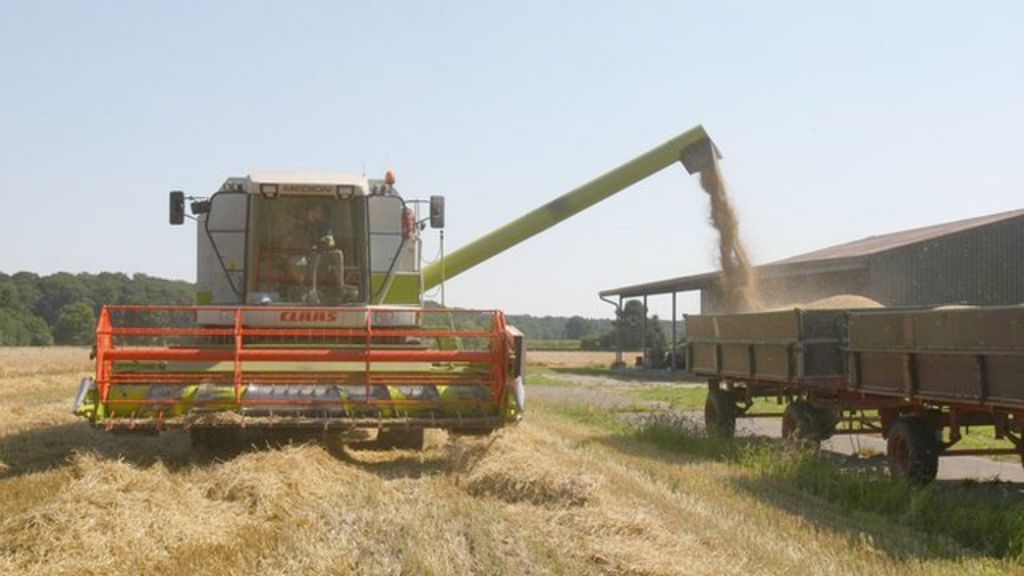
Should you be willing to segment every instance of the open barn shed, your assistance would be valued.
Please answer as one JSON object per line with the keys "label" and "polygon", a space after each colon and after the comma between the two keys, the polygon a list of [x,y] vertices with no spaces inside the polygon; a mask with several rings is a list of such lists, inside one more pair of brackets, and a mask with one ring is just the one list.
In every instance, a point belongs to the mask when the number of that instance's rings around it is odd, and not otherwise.
{"label": "open barn shed", "polygon": [[[992,305],[1024,304],[1024,209],[1021,209],[870,237],[821,249],[762,265],[757,267],[763,304],[769,308],[795,306],[838,295],[862,295],[888,306]],[[675,302],[678,293],[700,290],[701,313],[724,312],[718,270],[701,274],[672,278],[600,291],[601,299],[614,303],[633,298],[647,299],[656,296],[671,296],[674,324],[677,318]],[[682,329],[673,329],[674,336],[682,337]]]}
{"label": "open barn shed", "polygon": [[[797,305],[841,294],[855,294],[868,297],[886,306],[931,306],[955,304],[976,305],[1007,305],[1024,303],[1024,209],[1022,209],[866,238],[810,252],[759,266],[758,271],[764,304],[769,307]],[[700,290],[702,313],[721,312],[722,294],[719,284],[719,273],[716,271],[605,290],[600,293],[602,298],[632,298]]]}

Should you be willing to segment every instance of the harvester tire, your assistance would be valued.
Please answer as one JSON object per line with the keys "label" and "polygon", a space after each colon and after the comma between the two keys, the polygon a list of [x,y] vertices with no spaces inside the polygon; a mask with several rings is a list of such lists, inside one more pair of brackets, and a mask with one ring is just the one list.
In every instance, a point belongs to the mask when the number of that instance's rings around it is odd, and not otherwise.
{"label": "harvester tire", "polygon": [[448,430],[448,433],[453,436],[480,437],[488,436],[494,432],[495,428],[483,427],[478,428],[460,428]]}
{"label": "harvester tire", "polygon": [[898,419],[889,430],[887,442],[888,466],[892,477],[902,479],[913,485],[926,485],[937,477],[939,455],[941,449],[935,432],[923,417],[905,416]]}
{"label": "harvester tire", "polygon": [[704,412],[705,430],[708,435],[724,438],[731,438],[735,436],[736,428],[737,407],[735,401],[727,391],[719,389],[709,389],[705,404]]}
{"label": "harvester tire", "polygon": [[189,432],[190,444],[193,449],[205,452],[214,453],[221,453],[230,451],[238,446],[240,438],[240,430],[233,428],[192,428]]}
{"label": "harvester tire", "polygon": [[378,448],[387,449],[423,450],[425,443],[425,430],[421,428],[413,428],[411,429],[382,429],[378,432],[377,441],[376,441]]}
{"label": "harvester tire", "polygon": [[802,443],[817,444],[827,437],[828,422],[826,422],[824,413],[804,400],[797,400],[787,405],[782,420],[782,436],[784,440]]}

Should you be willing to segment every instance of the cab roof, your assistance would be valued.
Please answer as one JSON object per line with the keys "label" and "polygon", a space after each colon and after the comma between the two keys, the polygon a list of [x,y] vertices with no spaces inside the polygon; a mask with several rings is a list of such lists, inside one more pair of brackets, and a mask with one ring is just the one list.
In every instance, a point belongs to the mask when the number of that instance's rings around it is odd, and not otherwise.
{"label": "cab roof", "polygon": [[364,175],[340,172],[259,171],[250,173],[246,178],[230,178],[222,185],[222,190],[244,191],[248,193],[274,196],[281,195],[319,195],[364,196],[369,194],[370,186],[368,179]]}

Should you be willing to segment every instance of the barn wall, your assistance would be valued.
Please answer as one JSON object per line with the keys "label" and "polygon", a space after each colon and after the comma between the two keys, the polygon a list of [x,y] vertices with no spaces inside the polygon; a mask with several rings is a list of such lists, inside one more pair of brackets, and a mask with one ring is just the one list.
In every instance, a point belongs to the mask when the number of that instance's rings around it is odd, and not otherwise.
{"label": "barn wall", "polygon": [[1004,305],[1024,303],[1024,219],[1016,219],[936,239],[922,244],[896,249],[870,257],[869,264],[867,295],[888,306],[964,304],[973,305]]}
{"label": "barn wall", "polygon": [[[1005,305],[1024,304],[1024,218],[1018,218],[952,234],[915,245],[892,249],[867,257],[865,270],[811,273],[777,280],[761,280],[766,308],[777,308],[805,303],[840,294],[855,294],[867,296],[887,306],[931,306],[955,304],[980,305]],[[721,290],[712,284],[701,291],[701,313],[724,313]]]}

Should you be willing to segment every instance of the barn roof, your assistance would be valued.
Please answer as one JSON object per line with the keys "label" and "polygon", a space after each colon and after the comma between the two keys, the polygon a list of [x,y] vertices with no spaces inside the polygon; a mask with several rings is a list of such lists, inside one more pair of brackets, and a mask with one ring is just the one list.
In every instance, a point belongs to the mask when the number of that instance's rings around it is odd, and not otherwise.
{"label": "barn roof", "polygon": [[[876,254],[945,237],[1010,220],[1024,218],[1024,209],[1015,210],[869,237],[821,249],[768,263],[757,267],[759,275],[765,278],[776,278],[861,269],[867,266],[867,257]],[[601,297],[615,296],[630,297],[688,291],[702,289],[718,280],[719,271],[679,277],[605,290],[600,292]]]}

